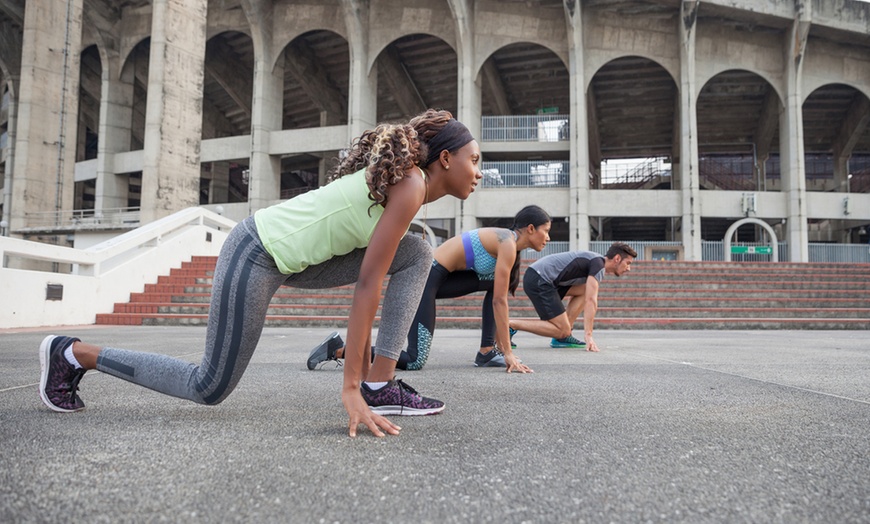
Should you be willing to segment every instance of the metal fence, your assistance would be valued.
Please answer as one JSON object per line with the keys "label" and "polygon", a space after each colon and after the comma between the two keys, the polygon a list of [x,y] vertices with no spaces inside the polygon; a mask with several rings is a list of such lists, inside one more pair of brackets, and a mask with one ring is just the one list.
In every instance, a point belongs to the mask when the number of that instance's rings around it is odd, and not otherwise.
{"label": "metal fence", "polygon": [[540,115],[522,115],[482,116],[481,141],[522,141],[549,142],[568,141],[570,136],[570,116],[563,114],[544,114]]}
{"label": "metal fence", "polygon": [[[864,244],[850,244],[808,243],[808,256],[809,262],[835,263],[870,263],[870,245]],[[627,241],[626,243],[638,252],[639,258],[645,258],[647,248],[662,248],[661,253],[667,253],[669,248],[674,251],[682,246],[682,242],[654,241]],[[702,261],[724,261],[724,241],[702,241]],[[528,249],[523,251],[521,256],[525,259],[535,260],[550,254],[569,251],[569,242],[550,242],[541,253]],[[769,254],[743,253],[732,253],[730,260],[740,262],[769,262],[773,257]],[[613,241],[591,241],[588,250],[602,254],[606,253]],[[787,243],[778,243],[777,247],[779,262],[787,262],[790,258]],[[764,247],[768,245],[763,243],[732,243],[732,247]]]}
{"label": "metal fence", "polygon": [[569,187],[569,161],[504,161],[502,162],[483,162],[481,166],[484,187]]}
{"label": "metal fence", "polygon": [[808,243],[808,257],[810,262],[860,263],[870,263],[870,245],[864,244],[840,244],[818,243]]}

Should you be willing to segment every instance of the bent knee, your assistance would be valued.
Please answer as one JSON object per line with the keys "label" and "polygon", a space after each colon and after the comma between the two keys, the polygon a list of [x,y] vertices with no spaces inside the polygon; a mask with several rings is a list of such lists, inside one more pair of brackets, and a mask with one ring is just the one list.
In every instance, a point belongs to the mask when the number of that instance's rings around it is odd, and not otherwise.
{"label": "bent knee", "polygon": [[433,248],[429,242],[418,236],[409,234],[404,236],[401,241],[399,249],[408,253],[409,255],[431,260],[433,253]]}

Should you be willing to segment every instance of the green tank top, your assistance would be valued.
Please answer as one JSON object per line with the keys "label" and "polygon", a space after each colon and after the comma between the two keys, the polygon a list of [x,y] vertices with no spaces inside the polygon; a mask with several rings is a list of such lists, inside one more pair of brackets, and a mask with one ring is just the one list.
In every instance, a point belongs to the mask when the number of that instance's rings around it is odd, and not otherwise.
{"label": "green tank top", "polygon": [[254,217],[259,236],[265,248],[273,257],[279,270],[284,274],[299,273],[309,266],[324,262],[335,256],[345,255],[355,249],[368,246],[375,227],[385,209],[379,205],[369,208],[374,203],[368,198],[369,190],[366,181],[365,169],[346,175],[324,186],[281,203],[255,212]]}

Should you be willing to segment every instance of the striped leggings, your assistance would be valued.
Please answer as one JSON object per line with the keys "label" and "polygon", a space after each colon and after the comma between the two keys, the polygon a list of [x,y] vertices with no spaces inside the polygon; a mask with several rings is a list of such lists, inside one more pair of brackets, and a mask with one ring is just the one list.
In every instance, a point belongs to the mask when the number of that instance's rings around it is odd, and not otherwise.
{"label": "striped leggings", "polygon": [[[232,230],[222,248],[215,270],[204,353],[201,363],[197,365],[164,355],[106,347],[101,350],[97,362],[98,370],[165,394],[208,405],[219,404],[233,391],[247,367],[260,338],[271,299],[281,285],[302,288],[319,289],[351,284],[357,281],[365,249],[359,249],[290,275],[280,273],[274,261],[260,242],[253,217],[248,217]],[[391,276],[384,298],[376,346],[378,355],[397,360],[401,352],[431,266],[432,250],[428,243],[418,237],[407,235],[402,240],[388,272]]]}

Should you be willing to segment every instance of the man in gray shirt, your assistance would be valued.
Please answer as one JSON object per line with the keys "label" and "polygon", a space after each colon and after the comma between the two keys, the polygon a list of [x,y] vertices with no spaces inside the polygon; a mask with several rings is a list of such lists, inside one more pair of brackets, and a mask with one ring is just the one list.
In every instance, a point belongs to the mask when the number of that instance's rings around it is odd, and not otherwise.
{"label": "man in gray shirt", "polygon": [[[551,348],[585,348],[596,353],[599,349],[592,336],[597,306],[599,285],[605,274],[620,276],[630,271],[630,267],[637,254],[629,245],[616,241],[608,250],[605,256],[589,251],[576,251],[547,255],[534,263],[524,272],[523,289],[532,302],[541,320],[512,318],[509,323],[511,336],[518,331],[525,331],[552,338]],[[585,343],[571,336],[572,329],[581,311],[584,312]],[[567,311],[562,302],[565,296],[569,297]]]}

